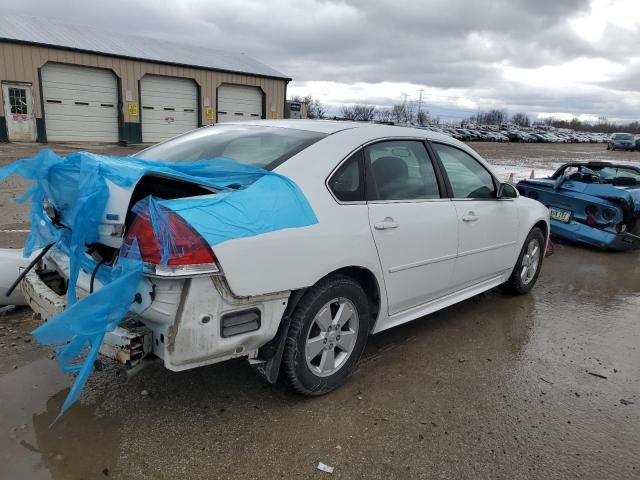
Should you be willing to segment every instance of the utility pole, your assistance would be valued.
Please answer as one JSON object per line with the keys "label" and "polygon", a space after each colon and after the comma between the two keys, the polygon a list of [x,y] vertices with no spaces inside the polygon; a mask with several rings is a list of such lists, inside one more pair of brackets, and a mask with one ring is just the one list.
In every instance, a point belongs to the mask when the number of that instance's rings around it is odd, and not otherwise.
{"label": "utility pole", "polygon": [[423,92],[424,90],[422,87],[419,91],[419,96],[418,107],[417,118],[420,125],[421,126],[423,126],[421,111],[422,103]]}

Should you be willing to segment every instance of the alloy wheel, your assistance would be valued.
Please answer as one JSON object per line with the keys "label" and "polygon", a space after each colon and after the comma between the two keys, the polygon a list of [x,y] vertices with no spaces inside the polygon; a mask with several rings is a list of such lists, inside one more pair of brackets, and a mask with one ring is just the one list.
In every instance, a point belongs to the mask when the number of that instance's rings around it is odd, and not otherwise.
{"label": "alloy wheel", "polygon": [[521,279],[524,285],[529,284],[535,276],[540,263],[540,256],[541,250],[540,245],[537,239],[533,238],[529,243],[526,251],[522,259],[522,266],[520,274]]}
{"label": "alloy wheel", "polygon": [[358,334],[359,319],[357,311],[354,305],[349,299],[341,297],[327,302],[318,312],[311,323],[305,343],[305,356],[308,366],[315,375],[325,377],[332,375],[344,365],[354,349]]}

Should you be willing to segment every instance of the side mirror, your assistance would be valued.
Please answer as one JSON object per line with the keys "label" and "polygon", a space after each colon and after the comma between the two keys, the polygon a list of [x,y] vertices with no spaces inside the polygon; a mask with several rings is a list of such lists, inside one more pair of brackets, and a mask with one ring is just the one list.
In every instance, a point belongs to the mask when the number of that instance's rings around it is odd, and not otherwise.
{"label": "side mirror", "polygon": [[497,198],[501,199],[508,198],[517,198],[519,195],[517,189],[512,185],[508,183],[501,183],[498,188]]}

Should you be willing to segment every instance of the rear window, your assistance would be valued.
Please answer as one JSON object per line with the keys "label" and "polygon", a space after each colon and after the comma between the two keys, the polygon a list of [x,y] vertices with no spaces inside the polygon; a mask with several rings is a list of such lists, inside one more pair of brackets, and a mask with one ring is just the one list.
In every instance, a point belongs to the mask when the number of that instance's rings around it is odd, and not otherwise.
{"label": "rear window", "polygon": [[139,152],[136,156],[143,159],[173,162],[187,162],[222,157],[269,170],[274,168],[293,156],[326,136],[328,134],[287,128],[238,125],[217,125],[196,130],[161,143]]}

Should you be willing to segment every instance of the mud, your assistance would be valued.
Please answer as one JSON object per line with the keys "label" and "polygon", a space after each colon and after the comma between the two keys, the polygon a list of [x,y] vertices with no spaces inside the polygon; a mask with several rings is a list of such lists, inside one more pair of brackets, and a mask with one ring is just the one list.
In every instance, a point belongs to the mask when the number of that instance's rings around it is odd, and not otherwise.
{"label": "mud", "polygon": [[[360,367],[345,386],[330,395],[313,399],[300,398],[281,386],[267,385],[241,360],[176,374],[154,365],[130,380],[111,365],[94,374],[79,403],[51,427],[72,380],[60,372],[48,349],[23,339],[36,323],[27,309],[0,313],[0,478],[74,479],[111,478],[329,478],[315,468],[319,461],[335,467],[333,478],[558,478],[640,478],[640,321],[640,253],[608,253],[557,243],[554,256],[546,258],[538,284],[530,295],[514,298],[495,290],[419,320],[371,337]],[[561,145],[549,146],[474,144],[478,151],[497,164],[526,167],[558,161],[582,151],[602,155],[603,145]],[[7,190],[2,185],[0,203],[7,205]],[[635,155],[615,151],[616,157],[628,159]],[[7,246],[5,233],[0,233],[0,246]],[[12,222],[26,225],[24,216]],[[7,210],[0,210],[3,227]]]}

